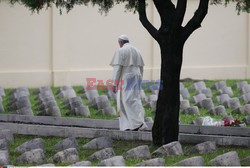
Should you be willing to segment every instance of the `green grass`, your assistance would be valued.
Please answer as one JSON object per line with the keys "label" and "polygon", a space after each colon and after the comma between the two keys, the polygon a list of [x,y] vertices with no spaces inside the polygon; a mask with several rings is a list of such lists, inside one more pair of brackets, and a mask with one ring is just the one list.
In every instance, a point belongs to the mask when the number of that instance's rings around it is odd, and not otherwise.
{"label": "green grass", "polygon": [[[183,144],[182,146],[185,155],[179,156],[169,156],[164,158],[166,166],[171,166],[176,163],[184,159],[196,156],[202,156],[204,159],[206,165],[209,166],[209,161],[217,156],[227,152],[234,151],[238,153],[240,159],[246,158],[250,153],[250,148],[232,147],[220,147],[214,152],[207,154],[195,154],[189,155],[185,154],[187,150],[193,146],[191,145],[187,145]],[[122,154],[132,148],[142,145],[148,145],[151,153],[159,147],[153,146],[150,142],[134,141],[127,141],[115,140],[113,143],[113,148],[117,156]],[[40,136],[27,136],[15,135],[15,140],[9,144],[10,150],[10,164],[17,166],[33,166],[26,164],[17,164],[15,160],[21,154],[15,152],[15,148],[27,141],[31,140]],[[55,155],[58,151],[53,149],[53,146],[60,141],[64,139],[60,137],[39,137],[44,140],[46,152],[46,160],[49,164],[51,161],[51,157]],[[85,161],[92,154],[98,150],[92,149],[83,149],[82,146],[91,140],[90,139],[84,138],[77,138],[79,146],[79,156],[81,161]],[[126,166],[134,166],[139,163],[143,161],[142,159],[126,159]],[[67,166],[70,164],[64,163],[59,163],[55,166]],[[98,165],[99,161],[92,162],[92,166]]]}

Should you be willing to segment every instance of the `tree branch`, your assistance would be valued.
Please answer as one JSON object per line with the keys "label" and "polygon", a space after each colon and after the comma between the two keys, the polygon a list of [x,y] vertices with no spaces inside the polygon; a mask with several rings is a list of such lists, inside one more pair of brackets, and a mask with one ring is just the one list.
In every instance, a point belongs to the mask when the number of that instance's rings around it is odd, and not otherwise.
{"label": "tree branch", "polygon": [[140,20],[142,24],[150,34],[156,41],[159,41],[158,31],[157,30],[149,21],[146,14],[146,7],[145,0],[139,0],[139,8],[138,6],[139,20]]}
{"label": "tree branch", "polygon": [[175,14],[175,19],[174,28],[180,27],[182,25],[183,21],[186,11],[187,4],[187,0],[178,0]]}
{"label": "tree branch", "polygon": [[168,30],[172,23],[173,17],[173,15],[175,11],[175,6],[172,2],[171,0],[153,0],[153,1],[158,12],[160,16],[161,21],[161,25],[159,31],[162,32],[166,32]]}
{"label": "tree branch", "polygon": [[200,27],[201,27],[201,24],[203,20],[207,14],[208,10],[209,0],[200,0],[199,6],[194,15],[186,25],[184,28],[182,36],[183,40],[187,40],[187,39],[194,31]]}

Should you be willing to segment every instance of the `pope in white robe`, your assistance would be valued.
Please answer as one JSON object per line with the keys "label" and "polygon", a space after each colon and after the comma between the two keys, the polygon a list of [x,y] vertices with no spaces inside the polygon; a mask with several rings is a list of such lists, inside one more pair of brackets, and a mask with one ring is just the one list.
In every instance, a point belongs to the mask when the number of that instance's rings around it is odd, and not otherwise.
{"label": "pope in white robe", "polygon": [[140,93],[141,91],[141,84],[143,73],[143,69],[144,63],[141,55],[139,51],[129,43],[128,37],[125,35],[121,35],[118,40],[120,47],[115,53],[112,60],[110,64],[113,68],[112,80],[117,81],[121,81],[114,86],[114,92],[117,92],[117,108],[119,115],[120,113],[119,122],[120,130],[143,130],[147,128],[147,125],[145,124],[144,117],[145,113],[144,109],[142,105]]}

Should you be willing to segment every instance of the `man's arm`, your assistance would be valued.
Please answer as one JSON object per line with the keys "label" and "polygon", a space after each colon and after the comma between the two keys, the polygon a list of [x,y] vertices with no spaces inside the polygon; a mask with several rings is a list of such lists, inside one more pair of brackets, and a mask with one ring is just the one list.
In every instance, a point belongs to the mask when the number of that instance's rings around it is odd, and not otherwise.
{"label": "man's arm", "polygon": [[121,77],[122,67],[121,65],[117,65],[113,66],[113,71],[112,78],[114,82],[114,86],[113,91],[115,94],[117,92],[117,88],[119,84],[119,82],[116,83],[116,81],[119,81]]}

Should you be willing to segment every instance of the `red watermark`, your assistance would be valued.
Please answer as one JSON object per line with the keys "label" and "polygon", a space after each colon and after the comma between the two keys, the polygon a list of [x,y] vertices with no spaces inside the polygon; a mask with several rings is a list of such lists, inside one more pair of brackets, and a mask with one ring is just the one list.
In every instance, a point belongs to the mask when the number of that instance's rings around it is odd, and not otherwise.
{"label": "red watermark", "polygon": [[[116,90],[124,90],[122,89],[129,90],[141,90],[142,88],[142,83],[146,83],[146,87],[144,87],[144,89],[157,90],[161,90],[162,88],[162,82],[158,82],[161,80],[154,81],[154,80],[149,81],[151,82],[151,85],[148,80],[138,80],[135,78],[129,78],[125,80],[116,80],[116,81],[109,79],[105,82],[102,80],[98,80],[95,78],[86,78],[87,84],[86,90],[114,90],[114,86],[118,86],[116,88]],[[152,83],[156,83],[153,86]]]}
{"label": "red watermark", "polygon": [[[115,81],[110,79],[105,82],[105,85],[103,80],[98,80],[95,78],[86,78],[87,82],[87,85],[86,90],[113,90],[115,85],[116,87],[117,85],[117,90],[122,90],[122,86],[124,83],[124,81],[122,80],[117,80]],[[97,83],[97,87],[96,85]]]}

